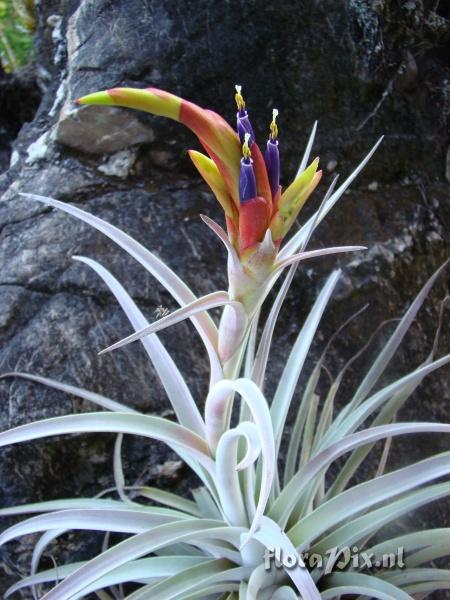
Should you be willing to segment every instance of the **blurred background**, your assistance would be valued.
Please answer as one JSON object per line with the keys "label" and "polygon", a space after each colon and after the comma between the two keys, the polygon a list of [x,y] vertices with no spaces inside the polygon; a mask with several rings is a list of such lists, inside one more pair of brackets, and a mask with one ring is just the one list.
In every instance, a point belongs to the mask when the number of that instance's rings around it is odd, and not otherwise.
{"label": "blurred background", "polygon": [[1,61],[3,70],[8,73],[16,71],[28,63],[31,59],[31,52],[36,22],[34,0],[5,0],[0,3],[0,19]]}
{"label": "blurred background", "polygon": [[[22,370],[88,388],[157,415],[169,408],[152,369],[138,344],[98,358],[97,351],[131,331],[114,300],[87,267],[73,262],[72,255],[94,256],[120,279],[151,320],[158,307],[175,308],[168,294],[109,241],[75,220],[19,197],[18,191],[39,193],[75,203],[124,229],[168,262],[200,295],[225,286],[225,252],[197,217],[201,211],[221,221],[221,211],[190,163],[186,151],[198,143],[182,125],[131,111],[94,107],[77,108],[72,101],[85,93],[120,85],[161,87],[221,113],[231,124],[235,119],[234,84],[241,84],[258,141],[266,140],[272,107],[278,107],[283,186],[293,178],[314,121],[320,121],[312,156],[320,155],[325,177],[298,220],[300,224],[318,205],[327,186],[337,173],[344,179],[382,134],[386,137],[373,159],[317,232],[310,248],[343,244],[367,244],[368,252],[308,263],[298,273],[276,333],[267,388],[268,399],[304,317],[328,273],[337,265],[343,268],[342,281],[324,320],[312,354],[317,356],[339,324],[367,302],[371,307],[334,342],[325,365],[333,375],[360,349],[381,322],[400,316],[428,277],[449,255],[448,241],[450,162],[448,119],[450,104],[450,6],[447,0],[288,0],[281,3],[258,0],[191,1],[133,0],[0,0],[0,372]],[[112,436],[100,435],[44,441],[4,450],[0,456],[0,505],[96,493],[112,484]],[[0,380],[0,430],[35,419],[91,409],[80,401],[20,380]],[[183,464],[161,445],[126,439],[124,460],[128,483],[138,480],[167,487],[195,486]],[[407,372],[422,362],[431,350],[448,280],[443,276],[435,286],[385,380]],[[179,342],[194,331],[182,323],[161,336],[185,374],[201,406],[206,388],[206,360],[198,340]],[[448,421],[450,390],[448,369],[427,379],[399,418]],[[0,549],[0,593],[28,567],[33,539]],[[446,439],[426,436],[396,442],[391,453],[392,467],[449,448]],[[342,404],[395,325],[391,321],[379,331],[368,350],[354,364],[338,399]],[[420,511],[391,526],[397,530],[448,523],[449,508],[443,503]],[[99,541],[93,536],[68,535],[51,550],[61,561],[69,553],[86,556]],[[449,349],[447,308],[438,355]],[[363,475],[373,475],[376,465],[368,459]]]}

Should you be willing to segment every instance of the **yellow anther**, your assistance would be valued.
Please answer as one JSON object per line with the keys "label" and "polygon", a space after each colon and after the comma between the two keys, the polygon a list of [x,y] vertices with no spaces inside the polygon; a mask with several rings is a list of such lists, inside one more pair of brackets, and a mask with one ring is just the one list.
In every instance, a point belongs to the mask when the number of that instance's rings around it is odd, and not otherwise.
{"label": "yellow anther", "polygon": [[270,137],[273,141],[277,138],[278,134],[278,127],[276,123],[276,119],[279,113],[278,109],[273,109],[272,114],[272,121],[270,124]]}
{"label": "yellow anther", "polygon": [[242,95],[241,94],[242,86],[240,85],[235,85],[236,92],[235,96],[235,100],[237,105],[238,110],[241,111],[245,110],[245,102]]}
{"label": "yellow anther", "polygon": [[242,152],[245,160],[246,159],[247,160],[251,158],[251,152],[248,144],[251,136],[249,133],[245,133],[244,138],[244,143],[242,147]]}

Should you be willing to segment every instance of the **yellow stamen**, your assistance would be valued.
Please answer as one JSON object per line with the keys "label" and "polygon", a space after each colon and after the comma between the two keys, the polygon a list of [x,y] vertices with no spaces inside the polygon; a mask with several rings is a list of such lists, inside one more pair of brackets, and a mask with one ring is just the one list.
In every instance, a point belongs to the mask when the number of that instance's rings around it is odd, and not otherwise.
{"label": "yellow stamen", "polygon": [[237,105],[238,110],[241,111],[245,110],[245,102],[242,95],[241,94],[242,86],[240,85],[235,85],[236,92],[235,96],[235,100]]}
{"label": "yellow stamen", "polygon": [[279,113],[278,109],[273,109],[272,114],[272,121],[270,124],[270,136],[271,140],[275,141],[278,135],[278,127],[276,123],[276,119]]}
{"label": "yellow stamen", "polygon": [[250,139],[251,135],[249,133],[245,133],[244,138],[245,139],[244,143],[242,147],[242,152],[245,160],[246,158],[247,160],[251,158],[251,152],[248,143]]}

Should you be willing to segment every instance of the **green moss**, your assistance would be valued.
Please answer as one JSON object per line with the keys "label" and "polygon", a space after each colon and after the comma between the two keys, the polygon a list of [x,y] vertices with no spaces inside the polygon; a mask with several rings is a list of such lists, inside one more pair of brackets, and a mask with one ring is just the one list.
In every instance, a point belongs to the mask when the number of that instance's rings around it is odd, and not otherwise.
{"label": "green moss", "polygon": [[6,72],[11,72],[22,66],[28,62],[33,40],[32,36],[34,31],[35,25],[34,0],[0,0],[0,61],[3,68]]}

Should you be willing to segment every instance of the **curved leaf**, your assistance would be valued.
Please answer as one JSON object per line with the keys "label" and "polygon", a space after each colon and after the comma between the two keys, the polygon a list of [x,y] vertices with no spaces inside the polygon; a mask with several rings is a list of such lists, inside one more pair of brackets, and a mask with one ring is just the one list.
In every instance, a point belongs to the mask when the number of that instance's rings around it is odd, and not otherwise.
{"label": "curved leaf", "polygon": [[[261,451],[261,446],[257,428],[253,423],[245,422],[239,424],[236,428],[226,431],[221,437],[218,444],[216,454],[216,483],[225,517],[232,525],[248,526],[248,519],[239,480],[238,470],[251,466],[255,462]],[[246,442],[246,455],[241,462],[237,465],[237,455],[239,442],[243,437]]]}
{"label": "curved leaf", "polygon": [[321,592],[322,600],[332,599],[346,594],[355,595],[362,595],[381,600],[413,600],[410,595],[391,584],[375,576],[353,573],[336,573],[331,575],[327,579],[327,588]]}
{"label": "curved leaf", "polygon": [[318,543],[313,546],[312,551],[320,554],[326,552],[329,548],[349,546],[368,535],[376,531],[386,524],[396,519],[406,513],[421,506],[447,496],[450,495],[450,483],[432,485],[420,490],[408,494],[399,500],[391,502],[385,506],[369,512],[360,517],[354,519],[348,523],[343,525],[325,537]]}
{"label": "curved leaf", "polygon": [[110,508],[94,509],[78,509],[57,511],[28,519],[10,527],[0,535],[0,546],[17,537],[51,529],[82,529],[98,531],[110,531],[126,533],[137,533],[148,530],[155,526],[180,520],[191,520],[192,516],[173,510],[154,507],[140,507],[142,508],[114,509]]}
{"label": "curved leaf", "polygon": [[208,395],[205,406],[205,418],[207,438],[210,448],[215,449],[224,430],[225,416],[228,412],[230,394],[238,392],[249,408],[260,437],[262,456],[262,475],[256,511],[246,541],[251,538],[259,524],[268,500],[275,472],[275,448],[273,430],[267,403],[259,388],[251,381],[242,378],[234,381],[226,380],[217,383],[212,389]]}
{"label": "curved leaf", "polygon": [[[140,582],[154,578],[165,577],[169,577],[183,570],[197,565],[209,559],[205,557],[183,556],[173,556],[169,557],[152,557],[135,561],[131,561],[124,566],[114,570],[110,573],[97,581],[91,587],[87,588],[83,591],[83,595],[87,594],[95,590],[108,587],[122,583],[133,582]],[[59,566],[55,569],[50,569],[25,578],[12,586],[5,594],[5,598],[22,588],[42,583],[48,583],[59,579],[63,579],[74,572],[79,568],[86,564],[86,562],[79,562],[66,565]]]}
{"label": "curved leaf", "polygon": [[403,317],[387,343],[383,345],[383,349],[360,384],[351,401],[342,412],[342,416],[340,415],[339,420],[354,410],[370,392],[379,379],[391,359],[401,343],[405,335],[412,323],[435,282],[448,265],[449,261],[447,261],[440,267],[439,267],[423,287]]}
{"label": "curved leaf", "polygon": [[[297,556],[295,547],[286,534],[282,531],[277,523],[267,517],[262,517],[260,529],[256,532],[254,537],[263,544],[266,548],[271,549],[275,547],[281,548],[284,554],[290,554]],[[292,568],[286,570],[286,572],[296,585],[304,600],[320,600],[321,596],[309,572],[302,561],[300,555],[298,555],[299,559],[298,563]]]}
{"label": "curved leaf", "polygon": [[108,347],[99,352],[100,355],[116,349],[138,340],[148,335],[153,334],[170,326],[188,318],[195,314],[199,313],[231,303],[228,293],[223,291],[217,291],[197,299],[164,317],[152,323],[147,325],[135,333]]}
{"label": "curved leaf", "polygon": [[104,396],[73,385],[65,384],[49,378],[18,371],[3,373],[0,377],[0,379],[11,377],[17,377],[42,384],[52,388],[88,401],[107,409],[108,410],[120,412],[127,412],[135,414],[142,414],[136,410]]}
{"label": "curved leaf", "polygon": [[316,120],[313,125],[313,127],[310,135],[301,161],[295,178],[298,178],[300,174],[304,171],[309,160],[310,155],[311,151],[314,141],[317,129],[318,121]]}
{"label": "curved leaf", "polygon": [[61,600],[61,598],[69,598],[80,592],[103,576],[133,560],[155,551],[162,547],[175,543],[186,541],[194,545],[198,541],[215,538],[233,540],[243,532],[241,528],[224,527],[221,522],[204,519],[192,519],[185,521],[166,524],[136,535],[118,544],[92,559],[65,579],[44,596],[42,600]]}
{"label": "curved leaf", "polygon": [[321,505],[291,528],[288,532],[289,537],[296,546],[302,545],[305,549],[313,540],[318,538],[322,533],[342,523],[347,519],[364,510],[381,502],[386,502],[391,498],[430,481],[445,475],[450,472],[450,451],[424,460],[410,466],[392,472],[388,474],[357,485],[342,493]]}
{"label": "curved leaf", "polygon": [[450,433],[450,425],[435,423],[399,423],[375,427],[350,435],[328,447],[316,455],[300,470],[296,474],[281,492],[269,512],[270,517],[284,527],[306,488],[316,475],[326,468],[339,457],[357,447],[389,437],[414,433]]}
{"label": "curved leaf", "polygon": [[0,434],[0,447],[10,444],[42,438],[48,436],[72,433],[106,432],[117,433],[125,433],[152,438],[166,443],[175,449],[179,447],[189,451],[193,457],[210,471],[214,472],[214,466],[205,441],[194,433],[180,425],[158,417],[115,412],[117,413],[89,413],[52,418],[23,425]]}
{"label": "curved leaf", "polygon": [[249,575],[252,567],[237,566],[224,559],[214,559],[203,563],[189,567],[183,571],[176,574],[165,580],[155,584],[146,586],[127,596],[126,600],[144,600],[150,598],[154,598],[160,600],[179,600],[187,596],[191,597],[190,593],[194,593],[198,590],[219,583],[238,582]]}
{"label": "curved leaf", "polygon": [[336,285],[341,272],[338,270],[332,273],[325,284],[308,315],[291,351],[280,379],[270,410],[276,444],[276,449],[277,453],[280,446],[283,430],[291,401],[293,397],[297,383],[320,320]]}
{"label": "curved leaf", "polygon": [[73,498],[71,499],[53,500],[21,505],[13,506],[0,509],[0,517],[15,515],[46,512],[51,511],[73,509],[95,508],[102,509],[112,509],[129,508],[129,505],[117,500],[94,498]]}
{"label": "curved leaf", "polygon": [[332,195],[327,201],[323,208],[319,209],[320,215],[314,214],[289,241],[280,252],[279,257],[283,259],[295,253],[305,240],[311,233],[311,224],[315,221],[316,226],[320,223],[341,197],[353,181],[365,166],[377,149],[384,137],[381,137],[363,160],[336,191]]}
{"label": "curved leaf", "polygon": [[378,408],[395,394],[423,379],[427,375],[449,363],[450,363],[450,353],[448,355],[419,368],[382,389],[366,400],[343,420],[339,422],[335,421],[331,426],[324,438],[321,444],[322,448],[332,441],[334,441],[355,430],[359,426]]}
{"label": "curved leaf", "polygon": [[[204,435],[204,423],[187,385],[175,363],[156,334],[140,339],[157,373],[180,423],[200,435]],[[75,255],[75,260],[85,263],[95,271],[102,279],[114,295],[134,328],[138,330],[148,325],[146,318],[120,283],[110,272],[97,262],[91,259]]]}
{"label": "curved leaf", "polygon": [[[161,283],[181,306],[193,301],[197,298],[185,283],[161,260],[128,235],[116,227],[97,217],[72,205],[50,198],[33,194],[20,194],[25,197],[59,209],[85,222],[103,233],[122,248],[136,260]],[[200,335],[207,350],[211,365],[211,376],[213,381],[221,378],[221,369],[215,348],[217,344],[217,329],[211,318],[206,314],[200,314],[192,317],[192,321]]]}

